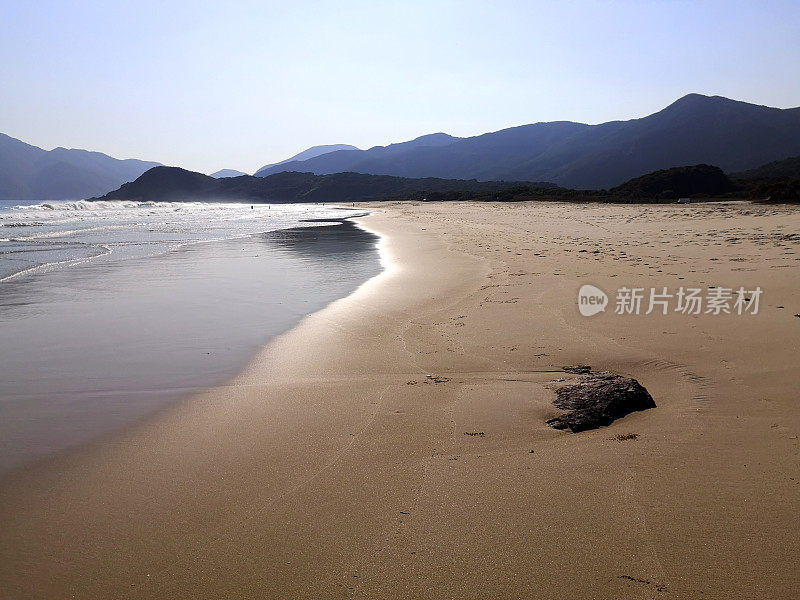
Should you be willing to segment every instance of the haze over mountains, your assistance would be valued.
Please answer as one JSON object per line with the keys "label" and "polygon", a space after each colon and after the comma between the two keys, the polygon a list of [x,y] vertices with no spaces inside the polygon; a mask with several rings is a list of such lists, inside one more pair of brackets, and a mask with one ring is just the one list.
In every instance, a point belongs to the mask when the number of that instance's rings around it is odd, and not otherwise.
{"label": "haze over mountains", "polygon": [[131,159],[120,160],[101,153],[75,149],[56,148],[48,151],[0,133],[0,199],[35,200],[79,199],[104,193],[138,177],[143,173],[161,163]]}
{"label": "haze over mountains", "polygon": [[800,108],[778,109],[712,96],[689,94],[660,111],[644,118],[591,125],[569,122],[534,123],[467,138],[454,138],[440,133],[401,144],[354,151],[337,151],[300,162],[288,162],[257,172],[262,176],[281,171],[306,171],[323,174],[345,171],[413,177],[436,177],[460,179],[550,181],[562,186],[583,189],[611,188],[631,178],[651,171],[683,165],[705,163],[717,165],[726,171],[739,171],[756,167],[768,162],[800,154]]}
{"label": "haze over mountains", "polygon": [[[328,174],[346,172],[414,178],[434,178],[488,181],[544,181],[575,189],[609,189],[642,174],[678,166],[706,163],[718,166],[728,173],[741,172],[800,154],[800,108],[778,109],[719,97],[688,94],[662,110],[644,118],[593,125],[563,121],[524,125],[462,139],[438,132],[404,142],[362,150],[346,144],[315,146],[283,161],[260,168],[255,175],[261,177],[288,171]],[[45,199],[73,199],[99,196],[133,180],[158,163],[135,160],[119,160],[100,153],[58,148],[48,152],[0,133],[0,199],[38,200]],[[212,177],[237,177],[243,172],[224,168]]]}

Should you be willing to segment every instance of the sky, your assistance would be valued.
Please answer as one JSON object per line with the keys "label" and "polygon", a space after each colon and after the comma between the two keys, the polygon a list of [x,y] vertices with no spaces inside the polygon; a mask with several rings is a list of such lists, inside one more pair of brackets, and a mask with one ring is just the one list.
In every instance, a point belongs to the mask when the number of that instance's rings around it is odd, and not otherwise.
{"label": "sky", "polygon": [[565,0],[550,2],[405,0],[357,2],[263,1],[99,1],[0,0],[0,132],[47,149],[59,146],[97,150],[119,158],[140,158],[208,173],[227,167],[249,172],[318,144],[347,143],[363,148],[406,140],[437,131],[465,137],[531,122],[565,120],[593,123],[646,116],[691,91],[784,108],[800,106],[800,3],[796,1]]}

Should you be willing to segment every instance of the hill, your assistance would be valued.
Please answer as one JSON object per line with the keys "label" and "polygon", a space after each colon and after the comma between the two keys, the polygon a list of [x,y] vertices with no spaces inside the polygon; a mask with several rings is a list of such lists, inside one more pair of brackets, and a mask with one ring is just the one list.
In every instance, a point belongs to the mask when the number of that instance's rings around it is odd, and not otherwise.
{"label": "hill", "polygon": [[266,177],[243,176],[230,178],[217,178],[175,167],[161,167],[151,169],[132,182],[124,184],[118,189],[94,200],[179,201],[238,201],[280,203],[319,202],[346,202],[390,199],[412,195],[459,190],[472,192],[496,190],[521,185],[552,188],[554,184],[523,182],[479,182],[475,180],[449,180],[433,178],[411,179],[392,176],[381,176],[351,173],[339,173],[319,176],[310,173],[284,172]]}
{"label": "hill", "polygon": [[793,179],[800,179],[800,156],[795,156],[783,160],[770,162],[753,169],[732,174],[732,177],[739,179],[782,179],[786,178]]}
{"label": "hill", "polygon": [[608,191],[612,194],[632,198],[646,198],[673,199],[698,195],[717,196],[733,191],[736,187],[731,180],[720,168],[704,164],[690,166],[676,167],[664,170],[659,170],[633,179]]}
{"label": "hill", "polygon": [[283,170],[300,170],[323,174],[345,171],[402,176],[489,180],[553,181],[561,186],[585,189],[611,188],[642,174],[688,164],[715,164],[728,173],[753,168],[766,162],[800,154],[800,108],[778,109],[712,96],[689,94],[660,111],[643,118],[592,125],[569,122],[536,123],[466,138],[454,138],[445,134],[434,134],[436,143],[421,143],[427,136],[408,142],[363,150],[338,151],[302,161],[302,166],[292,161],[258,172],[265,175]]}
{"label": "hill", "polygon": [[545,182],[481,181],[431,178],[403,178],[394,176],[361,174],[348,172],[323,175],[294,172],[284,172],[264,177],[244,176],[220,179],[174,167],[159,167],[151,169],[136,180],[98,199],[107,200],[164,201],[243,201],[257,203],[325,202],[338,203],[391,200],[444,201],[468,200],[513,202],[525,200],[619,202],[666,202],[685,196],[726,198],[752,196],[755,190],[735,183],[718,167],[702,164],[657,171],[631,180],[610,190],[581,190],[559,187]]}
{"label": "hill", "polygon": [[749,170],[733,174],[739,187],[747,191],[750,198],[764,202],[788,202],[795,203],[800,202],[800,157],[793,157],[779,161],[774,161]]}
{"label": "hill", "polygon": [[0,134],[0,199],[25,200],[47,200],[78,199],[105,193],[118,187],[123,183],[134,180],[147,170],[159,165],[159,163],[136,160],[120,160],[101,153],[75,149],[57,148],[50,151],[28,144],[4,134]]}

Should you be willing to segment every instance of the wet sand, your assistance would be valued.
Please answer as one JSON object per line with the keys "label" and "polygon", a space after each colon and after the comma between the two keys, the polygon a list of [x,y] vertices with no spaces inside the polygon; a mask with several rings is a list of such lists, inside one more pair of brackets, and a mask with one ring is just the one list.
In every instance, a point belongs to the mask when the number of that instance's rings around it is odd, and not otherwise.
{"label": "wet sand", "polygon": [[[201,393],[125,432],[7,477],[0,483],[0,585],[8,598],[657,598],[790,598],[800,594],[800,543],[795,522],[800,506],[800,426],[798,357],[800,349],[800,212],[789,207],[742,204],[654,207],[545,204],[392,204],[362,222],[381,235],[387,271],[277,338],[230,384]],[[620,287],[759,286],[764,290],[758,315],[578,315],[576,294],[585,282],[610,292]],[[627,416],[606,428],[576,434],[553,430],[544,423],[555,414],[553,380],[571,377],[560,369],[578,363],[634,377],[648,389],[659,407]]]}
{"label": "wet sand", "polygon": [[375,244],[378,238],[347,222],[323,226],[306,226],[238,238],[193,244],[157,256],[96,262],[0,282],[0,386],[0,475],[15,467],[119,429],[179,398],[225,382],[238,373],[272,337],[289,329],[305,316],[354,291],[359,285],[381,271]]}

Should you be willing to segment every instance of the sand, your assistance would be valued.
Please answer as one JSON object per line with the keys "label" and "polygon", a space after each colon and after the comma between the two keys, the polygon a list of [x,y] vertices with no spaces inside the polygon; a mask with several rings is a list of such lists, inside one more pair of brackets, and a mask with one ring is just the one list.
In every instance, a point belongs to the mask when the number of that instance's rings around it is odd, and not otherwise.
{"label": "sand", "polygon": [[[800,212],[790,207],[746,204],[647,206],[452,203],[382,205],[362,225],[382,235],[386,272],[271,342],[242,374],[228,384],[187,399],[129,430],[7,476],[0,484],[0,585],[3,598],[788,598],[800,596],[800,456],[799,355],[800,347]],[[576,290],[586,282],[612,293],[620,287],[761,286],[759,315],[616,315],[580,316]],[[575,378],[561,369],[576,362],[634,377],[650,391],[658,408],[629,415],[607,427],[577,434],[550,429],[556,380]]]}

